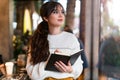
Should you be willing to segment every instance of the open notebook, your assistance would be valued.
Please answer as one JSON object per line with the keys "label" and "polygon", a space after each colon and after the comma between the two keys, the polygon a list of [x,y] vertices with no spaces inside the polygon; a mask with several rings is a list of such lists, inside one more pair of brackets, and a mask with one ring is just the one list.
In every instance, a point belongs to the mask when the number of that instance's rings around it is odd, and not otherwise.
{"label": "open notebook", "polygon": [[67,65],[69,60],[70,60],[71,65],[73,65],[83,50],[82,48],[82,50],[70,56],[68,56],[57,54],[51,54],[48,60],[47,64],[45,68],[45,70],[54,71],[55,71],[59,72],[54,65],[56,61],[61,61],[65,64]]}

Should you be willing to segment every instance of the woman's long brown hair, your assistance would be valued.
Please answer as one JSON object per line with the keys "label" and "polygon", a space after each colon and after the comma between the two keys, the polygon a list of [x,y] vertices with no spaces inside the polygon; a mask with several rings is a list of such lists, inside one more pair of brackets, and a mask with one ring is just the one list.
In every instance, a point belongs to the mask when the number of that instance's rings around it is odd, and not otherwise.
{"label": "woman's long brown hair", "polygon": [[63,8],[61,4],[57,2],[48,2],[42,5],[40,10],[40,14],[43,20],[38,26],[32,37],[30,41],[31,55],[31,60],[33,64],[34,65],[40,62],[45,61],[47,60],[50,53],[49,50],[49,43],[47,39],[49,31],[48,27],[48,23],[43,19],[43,17],[48,18],[53,11],[54,11],[57,6],[61,6]]}

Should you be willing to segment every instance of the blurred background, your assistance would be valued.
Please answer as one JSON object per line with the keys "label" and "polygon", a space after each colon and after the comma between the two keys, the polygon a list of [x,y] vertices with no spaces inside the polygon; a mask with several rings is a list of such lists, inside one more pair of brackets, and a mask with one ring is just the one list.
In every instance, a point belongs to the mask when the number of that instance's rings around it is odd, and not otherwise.
{"label": "blurred background", "polygon": [[63,6],[66,12],[66,19],[64,24],[62,28],[63,29],[66,27],[73,30],[73,33],[79,38],[80,38],[84,45],[85,53],[88,63],[88,67],[84,73],[84,79],[78,79],[81,80],[119,80],[120,78],[120,27],[120,9],[119,11],[120,4],[120,0],[0,0],[0,55],[2,55],[3,63],[7,61],[13,60],[17,60],[19,58],[18,55],[22,54],[26,55],[26,51],[28,44],[29,39],[36,29],[38,24],[41,22],[41,18],[39,14],[39,10],[42,4],[48,1],[56,1],[60,2]]}

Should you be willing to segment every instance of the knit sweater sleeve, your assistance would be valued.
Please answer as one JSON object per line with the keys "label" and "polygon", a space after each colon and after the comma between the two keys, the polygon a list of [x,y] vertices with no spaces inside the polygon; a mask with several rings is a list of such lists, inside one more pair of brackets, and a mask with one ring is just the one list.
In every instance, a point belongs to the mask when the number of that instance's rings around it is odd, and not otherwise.
{"label": "knit sweater sleeve", "polygon": [[[30,61],[30,56],[28,56],[27,59],[26,69],[27,73],[32,80],[38,80],[38,79],[42,80],[43,76],[44,76],[45,72],[44,73],[45,62],[38,63],[35,65],[33,65]],[[41,73],[42,73],[42,74],[41,75]]]}
{"label": "knit sweater sleeve", "polygon": [[[80,55],[77,60],[72,66],[73,70],[72,74],[73,74],[75,79],[79,77],[81,74],[83,70],[83,62],[81,58],[81,55]],[[72,45],[73,45],[73,51],[72,52],[73,54],[79,51],[80,51],[80,43],[79,43],[77,38],[75,38],[77,37],[73,38],[74,42]]]}
{"label": "knit sweater sleeve", "polygon": [[81,60],[81,56],[79,56],[79,57],[72,67],[73,68],[73,72],[72,73],[70,73],[74,75],[74,79],[78,78],[81,74],[83,70],[83,65],[82,67],[83,61]]}

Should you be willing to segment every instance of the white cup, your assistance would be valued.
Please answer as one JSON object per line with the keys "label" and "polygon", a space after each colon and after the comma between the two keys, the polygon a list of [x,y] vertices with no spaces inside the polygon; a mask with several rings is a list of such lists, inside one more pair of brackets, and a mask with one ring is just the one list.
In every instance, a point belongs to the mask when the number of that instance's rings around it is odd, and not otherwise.
{"label": "white cup", "polygon": [[14,63],[12,62],[7,62],[5,63],[6,69],[6,74],[8,75],[12,75],[13,73],[13,69]]}

